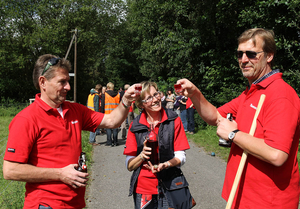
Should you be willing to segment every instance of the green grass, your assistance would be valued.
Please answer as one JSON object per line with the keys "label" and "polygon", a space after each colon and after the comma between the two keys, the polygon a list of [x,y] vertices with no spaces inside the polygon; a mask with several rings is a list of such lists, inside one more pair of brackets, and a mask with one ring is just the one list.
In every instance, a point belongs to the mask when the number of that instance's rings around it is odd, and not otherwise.
{"label": "green grass", "polygon": [[0,106],[0,116],[11,117],[15,116],[18,112],[20,112],[23,108],[27,106],[29,104],[21,104],[19,105],[11,105],[3,106],[5,105]]}
{"label": "green grass", "polygon": [[[11,181],[3,179],[3,174],[2,170],[3,162],[1,159],[0,167],[1,167],[0,176],[0,208],[16,209],[23,208],[25,193],[25,182]],[[0,105],[0,145],[1,151],[0,149],[1,158],[3,159],[6,146],[7,138],[9,133],[8,128],[9,124],[13,118],[22,108],[20,107],[15,108],[11,107],[7,108]],[[86,157],[87,161],[88,171],[91,171],[91,167],[93,162],[92,157],[93,146],[88,143],[89,137],[89,132],[85,131],[82,131],[82,148],[85,153],[86,151]]]}
{"label": "green grass", "polygon": [[[207,126],[203,128],[198,130],[196,134],[192,135],[187,134],[187,137],[195,142],[198,146],[203,147],[206,152],[208,153],[215,152],[216,156],[226,161],[227,162],[228,157],[230,150],[230,148],[228,148],[220,147],[218,144],[219,138],[216,134],[216,127],[212,126]],[[134,111],[135,114],[139,115],[139,112],[138,108],[135,108]]]}
{"label": "green grass", "polygon": [[218,146],[219,138],[216,134],[216,127],[212,126],[208,126],[203,129],[198,130],[194,135],[187,135],[189,139],[192,139],[198,146],[203,147],[205,151],[209,153],[214,152],[216,156],[226,161],[227,161],[228,156],[229,154],[230,148],[226,148]]}

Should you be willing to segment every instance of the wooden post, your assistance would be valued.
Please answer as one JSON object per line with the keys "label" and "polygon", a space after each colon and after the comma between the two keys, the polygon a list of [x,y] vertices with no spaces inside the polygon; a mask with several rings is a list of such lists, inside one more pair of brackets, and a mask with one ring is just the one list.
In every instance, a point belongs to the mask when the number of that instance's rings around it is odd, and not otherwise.
{"label": "wooden post", "polygon": [[77,95],[76,97],[77,93],[77,29],[75,29],[75,39],[74,54],[74,102],[77,102]]}
{"label": "wooden post", "polygon": [[74,34],[71,41],[67,52],[65,56],[65,58],[66,60],[68,56],[72,45],[74,40],[75,40],[74,47],[74,96],[73,101],[76,102],[77,100],[77,96],[76,98],[77,92],[77,38],[78,30],[75,28],[76,29],[69,32],[74,32]]}

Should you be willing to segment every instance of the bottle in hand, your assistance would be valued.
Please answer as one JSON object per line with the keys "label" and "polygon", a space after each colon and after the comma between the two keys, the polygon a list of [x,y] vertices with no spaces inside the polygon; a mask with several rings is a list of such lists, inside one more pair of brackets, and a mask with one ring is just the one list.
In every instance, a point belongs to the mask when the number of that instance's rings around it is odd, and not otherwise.
{"label": "bottle in hand", "polygon": [[[226,147],[231,147],[231,142],[227,140],[220,138],[219,139],[219,146]],[[226,118],[231,121],[232,121],[232,114],[230,113],[228,113]]]}
{"label": "bottle in hand", "polygon": [[78,166],[77,170],[83,172],[85,172],[86,174],[87,170],[86,160],[86,156],[85,152],[81,152],[81,156],[80,154],[78,161]]}
{"label": "bottle in hand", "polygon": [[154,130],[154,129],[153,125],[150,125],[150,131],[147,137],[147,142],[146,146],[151,148],[151,153],[149,161],[151,162],[155,169],[156,168],[157,168],[159,163],[159,159],[158,146],[158,141],[157,137],[158,137]]}

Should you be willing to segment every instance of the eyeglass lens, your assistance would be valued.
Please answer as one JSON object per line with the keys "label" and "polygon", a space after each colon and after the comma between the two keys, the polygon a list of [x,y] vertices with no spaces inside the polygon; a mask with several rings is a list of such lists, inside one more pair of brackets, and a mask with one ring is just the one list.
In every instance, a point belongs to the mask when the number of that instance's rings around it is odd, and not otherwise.
{"label": "eyeglass lens", "polygon": [[42,73],[42,76],[50,67],[51,66],[56,65],[59,61],[60,60],[62,59],[59,57],[57,58],[53,57],[55,58],[51,58],[48,62],[45,68]]}
{"label": "eyeglass lens", "polygon": [[56,65],[59,61],[61,58],[57,57],[59,58],[53,58],[48,61],[53,65]]}
{"label": "eyeglass lens", "polygon": [[153,96],[151,96],[144,100],[141,101],[146,102],[151,102],[153,99],[154,96],[156,99],[159,99],[161,97],[161,93],[159,92],[157,92],[153,94]]}
{"label": "eyeglass lens", "polygon": [[246,53],[246,55],[249,59],[253,59],[256,58],[257,54],[262,52],[264,51],[259,52],[251,51],[237,51],[237,58],[240,59],[242,58],[244,53]]}

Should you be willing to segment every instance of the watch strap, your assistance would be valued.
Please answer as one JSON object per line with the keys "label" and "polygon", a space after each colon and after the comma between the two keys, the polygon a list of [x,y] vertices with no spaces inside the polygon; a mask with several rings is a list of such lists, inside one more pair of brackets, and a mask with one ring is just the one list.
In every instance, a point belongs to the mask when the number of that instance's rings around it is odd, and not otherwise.
{"label": "watch strap", "polygon": [[238,133],[236,132],[241,131],[237,129],[231,132]]}
{"label": "watch strap", "polygon": [[[241,130],[237,129],[231,132],[236,133],[240,131]],[[231,143],[232,143],[235,136],[231,139],[229,138],[228,138]]]}

